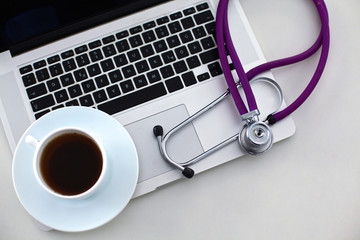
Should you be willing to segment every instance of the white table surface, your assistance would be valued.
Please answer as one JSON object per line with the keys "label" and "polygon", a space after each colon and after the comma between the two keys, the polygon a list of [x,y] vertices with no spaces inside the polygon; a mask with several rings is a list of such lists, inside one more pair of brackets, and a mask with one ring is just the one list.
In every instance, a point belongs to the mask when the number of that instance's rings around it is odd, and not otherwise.
{"label": "white table surface", "polygon": [[[297,129],[296,134],[289,139],[274,145],[271,151],[260,157],[247,156],[198,175],[192,180],[180,181],[149,194],[131,201],[127,208],[111,222],[97,229],[81,233],[65,233],[56,231],[44,232],[37,228],[18,200],[13,188],[11,172],[12,156],[1,125],[0,126],[0,190],[0,239],[89,239],[206,239],[303,240],[339,240],[360,239],[360,113],[359,109],[360,95],[360,33],[359,29],[360,17],[360,0],[326,0],[330,16],[331,40],[330,54],[325,72],[313,95],[293,116]],[[291,55],[304,50],[311,45],[318,35],[319,23],[312,0],[239,0],[242,4],[265,55],[268,60]],[[312,75],[318,60],[318,55],[302,63],[272,71],[284,90],[286,102],[291,102],[305,86]]]}

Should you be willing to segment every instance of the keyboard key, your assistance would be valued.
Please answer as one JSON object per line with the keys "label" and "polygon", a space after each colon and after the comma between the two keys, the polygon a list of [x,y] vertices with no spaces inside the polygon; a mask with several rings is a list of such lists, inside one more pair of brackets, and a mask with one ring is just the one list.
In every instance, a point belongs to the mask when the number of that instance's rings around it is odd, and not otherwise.
{"label": "keyboard key", "polygon": [[168,27],[171,33],[174,34],[178,32],[182,31],[182,28],[179,22],[177,21],[175,22],[171,22],[173,23],[168,24]]}
{"label": "keyboard key", "polygon": [[130,45],[134,48],[142,45],[143,43],[143,42],[140,35],[136,35],[129,38]]}
{"label": "keyboard key", "polygon": [[52,95],[46,95],[46,96],[39,98],[30,102],[33,110],[33,112],[37,112],[44,109],[49,107],[53,105],[55,105],[55,103],[54,99]]}
{"label": "keyboard key", "polygon": [[169,18],[167,16],[163,16],[165,17],[162,17],[156,20],[157,24],[159,25],[164,24],[168,22],[169,22]]}
{"label": "keyboard key", "polygon": [[136,69],[138,73],[142,73],[148,71],[150,69],[148,63],[147,64],[146,60],[144,60],[137,62],[135,65]]}
{"label": "keyboard key", "polygon": [[29,99],[33,99],[42,95],[46,94],[47,92],[47,91],[46,87],[44,83],[42,83],[37,85],[36,85],[27,89],[26,90],[27,94]]}
{"label": "keyboard key", "polygon": [[186,86],[190,86],[197,83],[196,79],[193,72],[189,72],[182,74],[181,77],[182,78],[185,85]]}
{"label": "keyboard key", "polygon": [[106,90],[108,94],[109,97],[112,98],[116,97],[117,96],[121,95],[120,88],[119,89],[118,85],[113,85],[109,87]]}
{"label": "keyboard key", "polygon": [[135,34],[141,32],[142,31],[142,27],[139,25],[140,26],[136,26],[132,28],[129,29],[131,30],[129,30],[131,34]]}
{"label": "keyboard key", "polygon": [[181,12],[177,12],[170,15],[171,20],[175,20],[181,18],[183,16]]}
{"label": "keyboard key", "polygon": [[74,73],[73,73],[75,78],[77,82],[82,81],[88,78],[88,76],[85,69],[84,68],[74,71]]}
{"label": "keyboard key", "polygon": [[156,28],[155,31],[158,38],[162,38],[167,36],[169,35],[169,31],[167,30],[166,26],[163,26]]}
{"label": "keyboard key", "polygon": [[176,49],[175,50],[176,55],[178,59],[179,59],[189,56],[189,53],[185,46],[182,46]]}
{"label": "keyboard key", "polygon": [[120,54],[122,55],[119,55],[115,57],[114,58],[115,63],[117,67],[120,67],[126,65],[128,62],[126,57],[125,54]]}
{"label": "keyboard key", "polygon": [[38,119],[45,115],[45,114],[50,112],[50,110],[46,109],[48,110],[45,110],[41,112],[35,114],[35,119]]}
{"label": "keyboard key", "polygon": [[147,85],[147,83],[146,79],[144,75],[141,75],[136,77],[132,80],[134,81],[136,87],[139,88],[143,87]]}
{"label": "keyboard key", "polygon": [[112,60],[113,59],[109,59],[102,61],[100,64],[103,71],[104,72],[110,71],[111,70],[115,68],[114,64]]}
{"label": "keyboard key", "polygon": [[188,69],[186,65],[185,61],[182,60],[182,61],[177,62],[173,64],[173,68],[174,66],[175,71],[177,74],[187,71]]}
{"label": "keyboard key", "polygon": [[69,98],[68,94],[67,94],[66,90],[62,89],[64,90],[61,90],[57,92],[55,92],[55,95],[54,93],[57,103],[60,103],[68,100]]}
{"label": "keyboard key", "polygon": [[74,54],[73,50],[68,50],[68,51],[61,53],[61,55],[62,59],[66,59],[71,57],[75,55]]}
{"label": "keyboard key", "polygon": [[155,27],[156,25],[155,21],[151,21],[149,22],[148,22],[144,24],[143,25],[143,26],[145,30]]}
{"label": "keyboard key", "polygon": [[50,64],[60,61],[60,56],[58,55],[53,56],[48,58],[47,59],[48,64]]}
{"label": "keyboard key", "polygon": [[149,72],[146,74],[148,79],[150,83],[153,83],[161,80],[161,77],[159,72],[157,71],[159,70],[155,70],[150,72]]}
{"label": "keyboard key", "polygon": [[62,62],[63,67],[66,72],[73,70],[77,67],[76,66],[74,59],[69,59]]}
{"label": "keyboard key", "polygon": [[210,77],[209,73],[206,72],[206,73],[201,74],[197,76],[198,81],[200,82],[204,81],[208,79],[210,79]]}
{"label": "keyboard key", "polygon": [[61,63],[57,63],[57,64],[50,66],[49,68],[51,76],[54,77],[59,75],[63,73],[63,70],[60,64]]}
{"label": "keyboard key", "polygon": [[193,33],[196,39],[202,38],[202,37],[206,36],[206,34],[205,30],[203,26],[198,26],[200,27],[197,27],[193,29],[192,30]]}
{"label": "keyboard key", "polygon": [[205,27],[209,35],[210,34],[215,35],[216,29],[216,23],[214,22],[212,22],[207,24],[206,23]]}
{"label": "keyboard key", "polygon": [[169,92],[174,92],[183,88],[184,87],[179,76],[177,76],[175,77],[165,81],[166,86]]}
{"label": "keyboard key", "polygon": [[196,68],[197,67],[201,65],[200,61],[198,57],[198,56],[195,55],[195,56],[190,57],[186,59],[186,61],[190,69]]}
{"label": "keyboard key", "polygon": [[145,43],[148,43],[153,41],[157,39],[156,38],[155,33],[151,30],[146,32],[145,31],[142,35],[143,39],[144,39]]}
{"label": "keyboard key", "polygon": [[33,73],[29,73],[29,74],[22,76],[22,79],[25,87],[31,86],[32,85],[36,83],[35,75]]}
{"label": "keyboard key", "polygon": [[90,76],[91,77],[95,76],[101,73],[101,71],[100,67],[97,63],[92,65],[91,65],[87,67],[87,70]]}
{"label": "keyboard key", "polygon": [[223,73],[220,65],[218,62],[214,62],[214,63],[208,65],[208,68],[212,77],[214,77],[222,74]]}
{"label": "keyboard key", "polygon": [[101,88],[110,84],[108,79],[106,75],[102,75],[100,76],[95,78],[95,81],[98,88]]}
{"label": "keyboard key", "polygon": [[46,64],[45,60],[41,60],[41,61],[36,62],[33,64],[34,68],[34,69],[38,69],[46,66]]}
{"label": "keyboard key", "polygon": [[197,24],[199,25],[204,23],[210,21],[214,20],[214,18],[210,10],[207,10],[207,11],[199,13],[199,14],[194,15],[194,18]]}
{"label": "keyboard key", "polygon": [[193,37],[190,31],[186,31],[181,33],[180,34],[180,39],[181,39],[183,44],[187,43],[193,40]]}
{"label": "keyboard key", "polygon": [[69,86],[70,85],[74,83],[74,80],[71,74],[69,73],[67,74],[66,74],[60,77],[61,82],[63,87]]}
{"label": "keyboard key", "polygon": [[92,62],[96,62],[97,61],[103,59],[103,56],[100,49],[95,49],[97,50],[94,50],[90,52],[89,53],[90,58]]}
{"label": "keyboard key", "polygon": [[191,54],[195,54],[202,51],[202,49],[199,43],[200,42],[193,42],[189,44],[188,43],[188,48]]}
{"label": "keyboard key", "polygon": [[173,35],[175,36],[172,36],[166,39],[167,42],[170,48],[172,48],[180,45],[181,44],[179,39],[177,35]]}
{"label": "keyboard key", "polygon": [[172,50],[167,52],[166,52],[161,55],[163,60],[165,64],[172,62],[176,60],[176,58],[173,51]]}
{"label": "keyboard key", "polygon": [[50,109],[53,110],[53,111],[57,109],[63,108],[64,106],[65,105],[61,104],[56,106]]}
{"label": "keyboard key", "polygon": [[148,60],[150,64],[151,68],[156,68],[163,65],[163,64],[161,60],[160,56],[155,56],[150,58],[148,59],[150,60]]}
{"label": "keyboard key", "polygon": [[155,53],[152,46],[150,44],[145,46],[144,46],[140,48],[140,50],[142,54],[143,57],[145,58],[150,56],[154,54]]}
{"label": "keyboard key", "polygon": [[28,66],[21,67],[19,70],[21,74],[24,74],[29,72],[33,70],[32,66],[30,65],[26,65]]}
{"label": "keyboard key", "polygon": [[82,45],[82,46],[75,48],[75,53],[78,54],[85,52],[89,49],[88,48],[86,45]]}
{"label": "keyboard key", "polygon": [[83,54],[81,55],[80,55],[76,57],[76,61],[79,67],[80,67],[90,64],[90,60],[87,54]]}
{"label": "keyboard key", "polygon": [[95,40],[97,41],[94,41],[88,44],[89,48],[92,49],[96,48],[101,46],[102,44],[100,40]]}
{"label": "keyboard key", "polygon": [[201,39],[201,43],[204,49],[206,50],[215,46],[215,44],[212,38],[213,37],[206,37],[208,38]]}
{"label": "keyboard key", "polygon": [[113,35],[109,35],[111,36],[104,37],[102,40],[103,44],[107,44],[112,42],[115,41],[115,36]]}
{"label": "keyboard key", "polygon": [[135,75],[136,75],[136,73],[135,68],[131,65],[128,66],[123,68],[122,67],[122,71],[125,78],[129,78]]}
{"label": "keyboard key", "polygon": [[134,49],[134,50],[128,52],[127,54],[128,58],[130,61],[131,62],[137,61],[137,60],[141,59],[141,57],[140,53],[138,49]]}
{"label": "keyboard key", "polygon": [[47,86],[49,90],[50,91],[54,91],[60,88],[61,88],[60,82],[59,82],[58,78],[57,78],[50,80],[46,82]]}
{"label": "keyboard key", "polygon": [[123,93],[127,93],[133,90],[134,90],[134,86],[131,80],[126,80],[128,81],[121,82],[120,85],[121,88]]}
{"label": "keyboard key", "polygon": [[82,88],[85,94],[86,93],[96,90],[95,89],[95,85],[93,81],[94,80],[89,79],[91,80],[84,81],[86,82],[81,83]]}
{"label": "keyboard key", "polygon": [[157,53],[164,51],[168,49],[164,40],[159,40],[161,41],[158,41],[154,43],[154,47]]}
{"label": "keyboard key", "polygon": [[68,91],[70,95],[71,98],[74,98],[81,95],[82,93],[80,86],[81,85],[76,84],[78,85],[76,85],[69,87]]}
{"label": "keyboard key", "polygon": [[194,7],[190,7],[190,8],[183,10],[184,15],[187,16],[192,14],[196,12],[196,11]]}
{"label": "keyboard key", "polygon": [[123,31],[122,31],[116,34],[116,38],[119,39],[125,38],[125,37],[129,36],[129,34],[127,30]]}
{"label": "keyboard key", "polygon": [[166,67],[162,67],[160,70],[162,77],[165,79],[174,75],[175,74],[171,66],[164,66]]}
{"label": "keyboard key", "polygon": [[206,52],[200,54],[200,58],[202,63],[205,64],[213,61],[219,59],[218,51],[217,49],[213,49],[211,50],[210,50]]}
{"label": "keyboard key", "polygon": [[68,106],[79,106],[79,102],[75,99],[73,100],[72,100],[68,102],[67,101],[65,105]]}
{"label": "keyboard key", "polygon": [[84,96],[79,98],[80,102],[81,105],[84,106],[88,106],[88,107],[93,105],[94,103],[92,99],[91,95],[86,95]]}
{"label": "keyboard key", "polygon": [[36,77],[38,81],[43,81],[50,78],[50,76],[48,71],[45,67],[44,69],[39,70],[35,72]]}
{"label": "keyboard key", "polygon": [[153,85],[146,88],[143,88],[130,94],[120,97],[114,99],[108,102],[102,104],[98,106],[98,109],[107,113],[111,115],[122,111],[141,104],[165,95],[167,93],[163,83],[160,83]]}
{"label": "keyboard key", "polygon": [[208,2],[207,4],[206,2],[201,4],[200,4],[196,6],[196,9],[199,11],[205,10],[205,9],[209,8]]}
{"label": "keyboard key", "polygon": [[123,79],[120,71],[118,70],[116,70],[111,72],[107,75],[109,76],[111,82],[114,83],[119,81]]}
{"label": "keyboard key", "polygon": [[117,53],[114,45],[113,44],[109,44],[111,45],[108,45],[102,48],[103,52],[105,56],[105,57],[109,57],[115,55]]}
{"label": "keyboard key", "polygon": [[188,29],[194,27],[195,25],[195,24],[191,16],[186,18],[185,18],[181,20],[182,25],[184,29]]}
{"label": "keyboard key", "polygon": [[100,103],[108,99],[104,90],[102,90],[104,89],[100,90],[96,92],[93,93],[93,96],[96,103]]}

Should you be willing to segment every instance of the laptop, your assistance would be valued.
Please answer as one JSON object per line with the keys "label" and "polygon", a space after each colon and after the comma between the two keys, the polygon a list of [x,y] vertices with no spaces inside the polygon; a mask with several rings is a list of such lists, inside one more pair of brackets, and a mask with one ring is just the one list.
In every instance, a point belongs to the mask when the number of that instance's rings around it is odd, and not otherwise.
{"label": "laptop", "polygon": [[[183,178],[181,173],[162,159],[153,130],[154,125],[162,125],[166,132],[222,94],[227,89],[219,62],[215,38],[215,17],[218,0],[128,0],[76,1],[40,1],[16,1],[16,7],[13,1],[5,1],[1,9],[0,62],[0,116],[12,153],[24,132],[32,123],[46,114],[59,108],[79,105],[96,108],[111,115],[126,127],[133,139],[139,154],[139,179],[134,197],[140,196],[176,180]],[[235,109],[233,100],[229,98],[176,134],[168,142],[168,151],[173,160],[185,162],[240,131],[242,127],[241,118]],[[229,8],[230,29],[237,51],[246,70],[265,62],[264,57],[238,0],[231,0]],[[246,154],[237,143],[233,143],[192,166],[197,174]],[[252,84],[263,119],[277,108],[278,100],[276,91],[264,83]],[[292,119],[288,118],[272,127],[275,143],[294,134],[295,127]],[[262,75],[271,78],[271,72]]]}

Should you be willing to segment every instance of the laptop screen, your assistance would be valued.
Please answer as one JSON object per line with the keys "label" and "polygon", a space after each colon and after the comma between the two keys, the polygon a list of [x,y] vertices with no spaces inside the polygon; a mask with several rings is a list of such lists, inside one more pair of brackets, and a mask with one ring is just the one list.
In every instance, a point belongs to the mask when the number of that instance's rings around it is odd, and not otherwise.
{"label": "laptop screen", "polygon": [[0,52],[10,49],[13,55],[23,52],[55,40],[77,32],[134,12],[169,0],[86,0],[11,0],[9,1],[4,1],[0,10]]}

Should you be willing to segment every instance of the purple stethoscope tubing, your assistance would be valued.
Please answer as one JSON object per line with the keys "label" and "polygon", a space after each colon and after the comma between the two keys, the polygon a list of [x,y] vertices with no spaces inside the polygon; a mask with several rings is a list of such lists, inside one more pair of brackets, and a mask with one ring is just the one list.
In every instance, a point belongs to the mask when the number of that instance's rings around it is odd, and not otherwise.
{"label": "purple stethoscope tubing", "polygon": [[[288,116],[304,103],[313,91],[317,84],[324,70],[329,52],[330,40],[329,20],[326,6],[324,0],[313,0],[319,14],[322,26],[321,31],[315,43],[307,50],[299,54],[294,56],[273,61],[260,65],[250,70],[246,74],[237,54],[230,35],[227,12],[229,0],[220,0],[219,3],[216,16],[216,37],[220,61],[229,90],[233,98],[240,115],[243,115],[252,111],[257,110],[257,106],[255,98],[250,86],[249,81],[257,75],[271,69],[296,63],[306,59],[311,56],[322,46],[320,57],[317,67],[313,76],[309,83],[305,89],[296,100],[284,109],[274,114],[269,115],[267,119],[270,124],[272,124]],[[245,94],[249,109],[246,108],[245,104],[241,98],[235,82],[231,72],[226,52],[226,49],[229,54],[234,66]]]}
{"label": "purple stethoscope tubing", "polygon": [[[229,0],[220,0],[216,17],[216,37],[220,61],[229,90],[209,104],[173,128],[164,135],[162,126],[156,125],[153,129],[153,133],[157,139],[161,155],[167,162],[180,170],[185,177],[190,178],[194,176],[195,172],[189,166],[197,162],[233,141],[237,140],[241,146],[247,153],[256,155],[261,154],[270,149],[273,143],[273,135],[269,125],[273,124],[289,115],[299,107],[309,96],[317,84],[324,70],[329,50],[329,36],[328,15],[324,0],[313,0],[319,13],[322,25],[321,31],[315,43],[307,50],[297,55],[290,57],[269,62],[256,67],[245,73],[244,69],[237,54],[230,35],[227,12]],[[228,96],[230,91],[239,112],[243,119],[247,121],[240,132],[223,141],[188,161],[180,163],[173,160],[168,154],[166,148],[166,143],[170,136],[186,125],[190,123],[205,112],[213,107]],[[274,68],[292,64],[306,59],[314,54],[322,45],[322,49],[320,59],[314,74],[311,80],[306,88],[294,102],[284,109],[274,114],[270,114],[264,122],[259,121],[258,117],[259,113],[254,95],[251,88],[249,81],[259,74]],[[228,61],[227,52],[229,54],[241,84],[235,82]],[[279,91],[282,99],[282,92],[276,81],[266,78],[260,78],[252,80],[266,80],[273,84]],[[248,110],[240,95],[238,89],[240,85],[244,89]]]}

